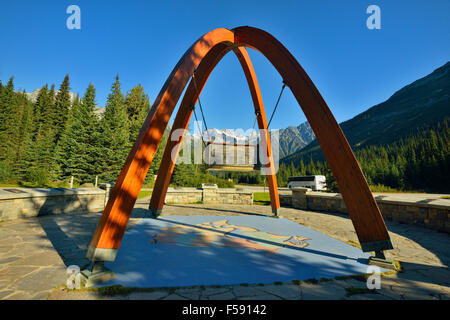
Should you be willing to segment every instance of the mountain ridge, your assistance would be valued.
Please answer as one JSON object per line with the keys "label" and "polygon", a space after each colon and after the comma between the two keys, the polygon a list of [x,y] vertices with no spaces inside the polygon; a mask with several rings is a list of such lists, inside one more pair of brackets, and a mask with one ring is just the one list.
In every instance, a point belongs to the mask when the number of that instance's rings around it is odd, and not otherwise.
{"label": "mountain ridge", "polygon": [[[291,126],[287,128],[278,130],[279,148],[279,157],[282,158],[302,148],[315,139],[315,136],[308,122],[304,122],[297,126]],[[246,133],[241,130],[225,129],[209,128],[208,130],[209,136],[217,138],[220,136],[224,141],[234,141],[238,143],[244,143],[249,136],[252,137],[253,133]],[[271,138],[273,146],[276,146],[274,132],[271,133]],[[201,136],[198,132],[192,135],[197,138]]]}
{"label": "mountain ridge", "polygon": [[[348,120],[341,123],[340,125],[351,147],[355,150],[372,145],[382,145],[391,143],[414,133],[420,128],[434,124],[444,117],[450,114],[450,63],[449,61],[426,76],[414,81],[395,92],[385,101],[374,106]],[[281,161],[287,164],[291,162],[298,163],[301,158],[305,161],[311,157],[315,160],[323,160],[324,156],[316,139],[300,150],[283,158]]]}

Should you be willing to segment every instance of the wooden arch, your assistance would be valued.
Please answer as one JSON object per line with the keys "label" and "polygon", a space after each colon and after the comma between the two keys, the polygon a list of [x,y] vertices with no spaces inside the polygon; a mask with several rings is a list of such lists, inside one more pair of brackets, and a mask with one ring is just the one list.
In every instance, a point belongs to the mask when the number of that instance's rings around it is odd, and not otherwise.
{"label": "wooden arch", "polygon": [[[220,28],[209,32],[196,41],[186,52],[172,71],[156,99],[142,127],[139,135],[123,167],[89,246],[87,257],[92,261],[114,261],[138,194],[175,106],[192,74],[197,68],[196,77],[200,91],[214,67],[223,56],[232,49],[237,54],[248,80],[255,108],[259,107],[263,112],[257,81],[249,81],[256,78],[246,51],[239,47],[250,47],[262,53],[276,68],[296,98],[313,130],[336,180],[361,245],[363,251],[381,251],[393,248],[382,216],[356,159],[342,131],[324,100],[302,67],[284,46],[267,32],[253,27],[239,27],[231,30]],[[174,127],[183,128],[189,120],[190,115],[189,108],[198,98],[191,83],[186,92],[174,123]],[[164,186],[172,171],[169,164],[159,185]],[[158,210],[160,198],[152,197],[151,208]],[[259,128],[265,128],[263,117],[258,117]],[[155,191],[161,195],[166,195],[162,188]],[[275,183],[271,189],[276,190],[276,178]],[[269,146],[270,140],[266,139]]]}
{"label": "wooden arch", "polygon": [[[272,212],[277,216],[280,206],[276,176],[273,160],[270,138],[268,134],[268,126],[261,94],[255,72],[249,56],[245,47],[236,47],[232,48],[225,45],[219,45],[209,52],[198,66],[195,75],[195,83],[191,81],[187,89],[175,118],[169,138],[175,136],[177,130],[181,129],[185,132],[188,126],[189,121],[193,112],[193,108],[209,76],[223,56],[231,50],[235,53],[242,67],[248,83],[252,98],[259,128],[261,135],[260,139],[264,157],[265,168],[264,168],[268,183],[271,202]],[[149,208],[155,217],[162,211],[166,194],[175,165],[176,158],[180,150],[184,134],[176,140],[168,139],[168,141],[163,155],[152,195]]]}

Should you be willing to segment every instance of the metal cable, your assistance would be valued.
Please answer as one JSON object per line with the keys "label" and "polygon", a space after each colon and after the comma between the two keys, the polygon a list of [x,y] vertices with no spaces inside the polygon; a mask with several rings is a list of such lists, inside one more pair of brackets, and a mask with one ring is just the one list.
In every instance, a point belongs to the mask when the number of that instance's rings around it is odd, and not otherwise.
{"label": "metal cable", "polygon": [[195,75],[196,70],[194,70],[194,73],[192,75],[194,85],[196,92],[198,98],[197,98],[201,113],[203,121],[204,122],[206,131],[208,131],[208,129],[202,106],[198,89],[196,82]]}
{"label": "metal cable", "polygon": [[276,111],[282,95],[284,90],[286,86],[286,84],[283,80],[283,83],[282,88],[277,101],[274,109],[271,116],[269,121],[268,124],[267,128],[269,129],[270,124]]}

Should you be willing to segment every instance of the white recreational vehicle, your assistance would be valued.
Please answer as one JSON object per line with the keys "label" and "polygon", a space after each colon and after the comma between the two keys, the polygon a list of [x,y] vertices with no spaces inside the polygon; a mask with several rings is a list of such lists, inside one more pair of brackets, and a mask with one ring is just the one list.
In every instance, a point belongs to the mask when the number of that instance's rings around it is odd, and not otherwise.
{"label": "white recreational vehicle", "polygon": [[322,175],[310,175],[306,176],[295,176],[289,177],[288,182],[288,188],[301,187],[309,188],[315,191],[327,190],[326,189],[326,177]]}

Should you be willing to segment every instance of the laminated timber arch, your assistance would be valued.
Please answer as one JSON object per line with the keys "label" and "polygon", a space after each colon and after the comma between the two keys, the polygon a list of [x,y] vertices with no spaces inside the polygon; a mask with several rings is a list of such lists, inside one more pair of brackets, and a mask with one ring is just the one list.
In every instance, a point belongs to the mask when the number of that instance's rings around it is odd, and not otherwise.
{"label": "laminated timber arch", "polygon": [[[241,47],[249,47],[262,53],[278,71],[296,98],[313,130],[336,180],[361,245],[363,251],[381,251],[393,248],[382,216],[356,159],[342,131],[324,100],[302,67],[284,46],[267,32],[253,27],[239,27],[231,30],[220,28],[209,32],[196,41],[186,52],[172,71],[156,99],[142,127],[139,135],[127,158],[109,199],[89,246],[87,257],[92,261],[114,261],[138,194],[154,156],[159,143],[176,104],[190,77],[198,66],[197,81],[204,83],[217,62],[230,50],[234,50],[245,70],[245,64],[239,54],[246,51],[237,50]],[[187,90],[183,100],[195,102],[197,98],[192,89]],[[264,128],[264,123],[258,119],[259,126]],[[186,121],[189,117],[183,116],[177,117]],[[204,67],[203,76],[198,76]],[[253,86],[249,81],[250,90]],[[180,112],[185,109],[180,107]]]}
{"label": "laminated timber arch", "polygon": [[[268,183],[271,202],[272,212],[277,215],[280,206],[276,176],[274,167],[270,137],[268,134],[268,126],[261,94],[254,69],[247,51],[244,47],[234,47],[232,49],[236,55],[242,67],[248,83],[252,98],[259,129],[261,135],[260,139],[264,157],[264,168]],[[213,50],[206,56],[197,69],[195,75],[195,84],[192,80],[188,87],[181,103],[172,127],[169,137],[175,136],[174,132],[179,129],[186,130],[191,116],[193,112],[193,108],[209,76],[217,64],[227,52],[231,51],[230,47],[217,46],[215,50],[220,50],[220,54],[217,56]],[[168,139],[156,180],[151,199],[149,208],[155,217],[162,211],[166,194],[175,165],[176,157],[178,155],[184,134],[179,139],[172,141]],[[213,60],[210,62],[210,56]]]}

